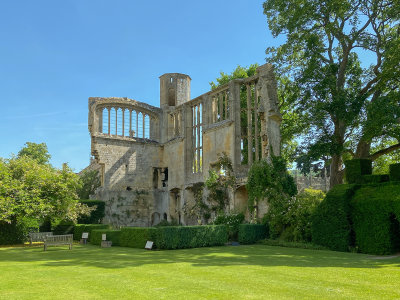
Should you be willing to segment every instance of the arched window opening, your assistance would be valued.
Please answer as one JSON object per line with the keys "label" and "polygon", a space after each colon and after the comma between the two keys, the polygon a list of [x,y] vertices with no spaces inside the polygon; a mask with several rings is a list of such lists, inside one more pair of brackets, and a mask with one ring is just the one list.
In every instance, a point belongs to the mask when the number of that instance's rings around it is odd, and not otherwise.
{"label": "arched window opening", "polygon": [[123,119],[123,136],[130,136],[130,111],[127,109],[125,109],[123,114],[124,118]]}
{"label": "arched window opening", "polygon": [[140,111],[137,116],[138,116],[137,119],[138,123],[137,121],[137,135],[135,135],[139,138],[143,138],[143,115]]}
{"label": "arched window opening", "polygon": [[116,130],[116,134],[120,136],[122,136],[123,127],[122,120],[123,122],[122,117],[123,119],[122,114],[123,116],[122,110],[123,109],[119,108],[117,110],[117,119],[116,126],[117,126]]}
{"label": "arched window opening", "polygon": [[103,108],[102,113],[102,133],[107,134],[109,134],[109,112],[108,108]]}
{"label": "arched window opening", "polygon": [[150,117],[151,116],[147,115],[145,117],[145,135],[144,137],[148,139],[150,138]]}
{"label": "arched window opening", "polygon": [[108,134],[112,135],[115,135],[116,133],[116,110],[115,108],[111,108],[110,113],[110,133]]}

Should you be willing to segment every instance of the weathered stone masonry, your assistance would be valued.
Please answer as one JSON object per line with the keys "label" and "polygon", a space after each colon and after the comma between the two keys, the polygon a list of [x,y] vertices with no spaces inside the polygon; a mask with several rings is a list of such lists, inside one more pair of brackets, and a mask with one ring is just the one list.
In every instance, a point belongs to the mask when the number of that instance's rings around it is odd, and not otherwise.
{"label": "weathered stone masonry", "polygon": [[[204,182],[208,175],[210,164],[215,162],[220,154],[225,152],[231,160],[237,180],[236,189],[232,191],[228,210],[232,212],[246,211],[247,192],[245,187],[247,172],[252,162],[269,156],[271,149],[277,156],[280,151],[280,128],[281,116],[278,106],[276,82],[271,65],[267,64],[258,67],[256,75],[249,78],[234,80],[194,99],[190,100],[190,86],[191,78],[187,75],[175,73],[167,73],[160,77],[160,108],[126,98],[89,98],[89,130],[91,137],[91,152],[94,157],[93,167],[99,169],[102,184],[93,197],[106,201],[106,217],[104,222],[119,226],[123,225],[146,226],[156,225],[161,220],[175,220],[182,224],[194,224],[199,221],[190,214],[190,207],[194,204],[193,185],[199,182]],[[266,208],[258,207],[258,211],[261,215]]]}

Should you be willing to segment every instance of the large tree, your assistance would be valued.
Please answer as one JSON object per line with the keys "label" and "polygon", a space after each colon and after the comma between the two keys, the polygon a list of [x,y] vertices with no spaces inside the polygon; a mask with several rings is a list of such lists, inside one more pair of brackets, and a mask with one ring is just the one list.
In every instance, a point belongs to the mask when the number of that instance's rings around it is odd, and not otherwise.
{"label": "large tree", "polygon": [[46,219],[61,220],[67,219],[75,221],[80,214],[88,214],[92,209],[78,202],[76,191],[80,185],[79,176],[73,172],[65,163],[62,169],[57,169],[48,164],[29,155],[22,155],[19,157],[8,159],[0,159],[0,222],[17,223],[22,219],[30,219],[40,222]]}
{"label": "large tree", "polygon": [[[332,0],[328,1],[316,0],[269,0],[264,3],[264,12],[267,16],[269,28],[275,37],[282,35],[287,41],[279,47],[267,49],[267,60],[275,65],[279,77],[287,79],[295,86],[296,98],[294,105],[300,111],[311,116],[309,133],[302,140],[304,150],[298,165],[308,166],[311,161],[324,160],[330,164],[330,175],[331,186],[342,182],[343,157],[369,158],[375,160],[384,155],[400,149],[400,50],[400,2],[396,0]],[[391,144],[386,147],[375,147],[382,139],[391,140]]]}

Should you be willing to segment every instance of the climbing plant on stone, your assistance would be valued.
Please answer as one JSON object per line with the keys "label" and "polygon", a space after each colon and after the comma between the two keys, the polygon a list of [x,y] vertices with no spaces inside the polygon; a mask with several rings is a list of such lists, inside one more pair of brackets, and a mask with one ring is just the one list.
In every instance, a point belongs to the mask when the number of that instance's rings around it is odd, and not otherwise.
{"label": "climbing plant on stone", "polygon": [[233,188],[236,182],[236,178],[233,171],[232,163],[230,159],[224,151],[222,154],[219,154],[218,160],[214,163],[210,165],[209,175],[205,183],[206,186],[209,193],[207,199],[210,204],[212,210],[217,213],[220,212],[224,212],[225,209],[229,202],[229,190]]}
{"label": "climbing plant on stone", "polygon": [[[257,162],[254,162],[249,171],[248,176],[247,188],[248,194],[248,204],[250,213],[254,213],[257,206],[260,201],[267,201],[269,208],[267,214],[267,218],[270,228],[271,237],[276,237],[281,234],[287,225],[284,219],[284,215],[288,210],[290,198],[297,194],[297,187],[292,176],[287,171],[285,160],[280,157],[272,156],[270,163],[266,160],[261,160]],[[254,222],[256,214],[253,214],[252,218]]]}

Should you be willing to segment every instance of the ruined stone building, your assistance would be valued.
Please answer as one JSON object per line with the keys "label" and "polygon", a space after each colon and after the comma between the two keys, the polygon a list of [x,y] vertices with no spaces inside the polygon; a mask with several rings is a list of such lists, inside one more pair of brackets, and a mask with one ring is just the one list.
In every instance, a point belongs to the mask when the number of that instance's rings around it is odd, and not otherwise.
{"label": "ruined stone building", "polygon": [[[118,226],[122,225],[135,226],[152,226],[163,220],[175,220],[181,224],[196,224],[200,221],[190,213],[190,208],[194,203],[193,186],[197,183],[205,181],[211,164],[224,152],[230,158],[236,178],[236,184],[230,195],[228,212],[246,212],[247,206],[246,175],[252,162],[269,156],[272,150],[276,156],[280,151],[280,127],[281,117],[278,106],[276,82],[271,65],[266,64],[259,67],[255,75],[245,79],[237,79],[193,99],[189,99],[191,79],[187,74],[169,73],[160,76],[160,108],[126,98],[107,98],[93,97],[89,98],[89,129],[91,137],[91,152],[94,158],[91,167],[98,169],[101,177],[101,186],[93,197],[106,202],[106,217],[104,222]],[[266,208],[259,207],[260,214]]]}

